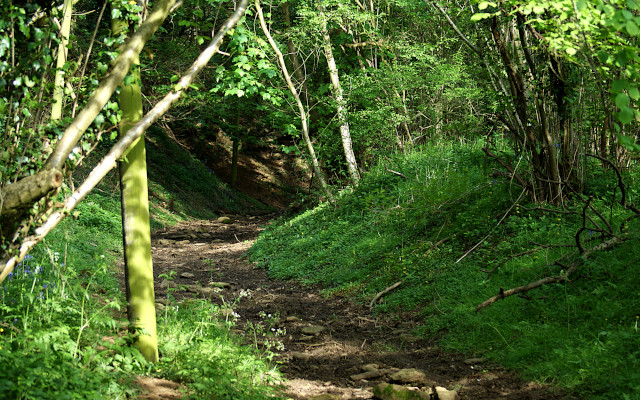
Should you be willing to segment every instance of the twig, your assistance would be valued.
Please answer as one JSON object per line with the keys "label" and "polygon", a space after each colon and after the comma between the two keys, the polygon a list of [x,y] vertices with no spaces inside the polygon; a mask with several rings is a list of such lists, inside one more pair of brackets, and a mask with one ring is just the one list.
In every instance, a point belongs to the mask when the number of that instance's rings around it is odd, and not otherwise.
{"label": "twig", "polygon": [[517,180],[520,185],[524,189],[530,188],[526,182],[512,167],[490,151],[487,147],[482,148],[483,152],[488,156],[493,159],[501,165],[510,173],[512,178]]}
{"label": "twig", "polygon": [[526,188],[523,188],[522,192],[514,203],[510,207],[505,213],[495,226],[490,230],[490,232],[475,245],[459,258],[455,263],[457,264],[465,258],[470,254],[484,242],[503,221],[509,214],[513,208],[520,200],[526,191]]}
{"label": "twig", "polygon": [[403,282],[404,281],[399,281],[394,284],[388,287],[374,296],[372,300],[369,305],[369,308],[373,308],[374,304],[383,296],[389,292],[400,286]]}
{"label": "twig", "polygon": [[392,173],[401,177],[405,179],[409,179],[405,175],[397,171],[393,170],[387,168],[386,171]]}

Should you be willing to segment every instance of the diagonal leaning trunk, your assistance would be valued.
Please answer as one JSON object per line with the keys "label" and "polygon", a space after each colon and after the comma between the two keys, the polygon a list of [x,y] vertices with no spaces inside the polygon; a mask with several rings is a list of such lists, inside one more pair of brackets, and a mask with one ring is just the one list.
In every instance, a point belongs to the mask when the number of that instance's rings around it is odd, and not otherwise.
{"label": "diagonal leaning trunk", "polygon": [[282,54],[272,37],[267,27],[260,5],[259,0],[253,0],[259,17],[262,30],[267,38],[269,43],[276,54],[284,77],[288,87],[294,97],[300,114],[303,138],[307,147],[312,164],[312,167],[329,202],[333,204],[335,200],[321,169],[312,143],[309,136],[308,121],[308,117],[299,95],[292,81]]}
{"label": "diagonal leaning trunk", "polygon": [[327,27],[327,19],[322,6],[318,3],[318,10],[321,21],[320,26],[323,37],[325,56],[327,60],[334,98],[336,102],[338,118],[345,157],[351,182],[355,187],[360,179],[356,159],[352,147],[352,143],[349,126],[347,120],[346,101],[344,100],[343,91],[340,83],[339,76],[332,49],[331,41]]}

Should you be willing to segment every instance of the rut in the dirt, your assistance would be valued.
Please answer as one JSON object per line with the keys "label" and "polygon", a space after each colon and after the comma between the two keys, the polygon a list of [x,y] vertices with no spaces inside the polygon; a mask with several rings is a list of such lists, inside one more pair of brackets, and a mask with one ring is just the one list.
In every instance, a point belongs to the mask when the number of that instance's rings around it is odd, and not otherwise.
{"label": "rut in the dirt", "polygon": [[[237,315],[240,329],[249,322],[256,324],[268,317],[278,320],[274,327],[287,332],[280,338],[284,347],[278,357],[283,362],[281,370],[287,378],[287,395],[295,399],[373,399],[372,387],[388,380],[401,369],[415,369],[423,373],[418,381],[402,384],[427,390],[436,385],[457,390],[461,399],[518,399],[566,399],[570,398],[533,382],[524,382],[511,373],[481,360],[468,359],[462,355],[443,352],[435,348],[435,341],[414,337],[411,333],[416,324],[409,315],[392,315],[384,318],[374,317],[365,305],[356,304],[343,298],[323,297],[316,289],[304,287],[294,282],[269,279],[265,271],[254,269],[243,257],[269,218],[264,216],[245,216],[231,215],[232,223],[213,221],[199,221],[186,223],[154,233],[153,251],[157,298],[162,299],[166,294],[167,282],[156,277],[171,270],[176,272],[176,283],[185,287],[186,291],[176,293],[177,297],[206,296],[214,301],[220,301],[220,295],[210,288],[209,282],[217,282],[225,299],[233,299],[248,291],[251,295],[236,304],[233,310]],[[366,369],[379,371],[360,376]]]}

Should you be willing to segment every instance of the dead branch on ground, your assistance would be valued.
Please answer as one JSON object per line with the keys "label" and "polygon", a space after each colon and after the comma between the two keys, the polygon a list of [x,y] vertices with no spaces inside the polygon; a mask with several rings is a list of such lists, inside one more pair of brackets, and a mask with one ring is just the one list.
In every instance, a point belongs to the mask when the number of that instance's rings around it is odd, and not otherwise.
{"label": "dead branch on ground", "polygon": [[404,281],[399,281],[394,284],[388,287],[374,296],[372,300],[369,305],[369,308],[373,308],[374,304],[387,293],[395,289],[400,286],[403,282]]}

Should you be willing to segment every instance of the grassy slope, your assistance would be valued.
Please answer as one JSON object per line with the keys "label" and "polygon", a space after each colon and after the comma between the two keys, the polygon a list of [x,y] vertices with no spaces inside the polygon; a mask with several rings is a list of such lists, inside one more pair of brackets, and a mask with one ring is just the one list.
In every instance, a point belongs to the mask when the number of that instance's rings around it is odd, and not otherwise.
{"label": "grassy slope", "polygon": [[[216,323],[219,308],[206,301],[191,301],[188,307],[173,307],[171,303],[158,317],[161,363],[154,367],[147,366],[138,353],[129,347],[123,292],[114,272],[121,255],[121,226],[117,174],[113,172],[77,209],[77,218],[66,220],[34,250],[0,289],[0,394],[0,398],[27,399],[119,399],[133,393],[130,382],[133,374],[149,373],[186,383],[194,398],[258,399],[266,397],[271,391],[263,385],[276,375],[260,355],[241,345],[229,334],[230,328],[223,317]],[[245,211],[260,208],[255,202],[231,191],[186,151],[159,132],[149,138],[148,154],[153,226],[158,227],[188,219],[217,217],[220,211]]]}
{"label": "grassy slope", "polygon": [[[456,146],[432,148],[394,159],[370,172],[355,191],[343,193],[335,208],[324,204],[290,220],[283,220],[265,231],[252,250],[252,259],[278,277],[298,279],[309,284],[322,284],[327,294],[340,293],[368,301],[379,291],[401,279],[404,284],[384,297],[377,311],[414,310],[423,317],[422,335],[443,335],[442,346],[474,355],[487,356],[530,377],[562,386],[579,393],[582,398],[640,398],[640,333],[637,326],[640,307],[637,267],[640,250],[636,239],[616,249],[593,257],[579,270],[579,278],[569,285],[553,284],[529,293],[527,299],[513,296],[475,314],[475,306],[504,288],[522,285],[550,274],[558,274],[561,268],[550,264],[569,249],[565,247],[545,248],[509,261],[488,278],[486,272],[511,255],[535,248],[539,244],[573,244],[575,233],[581,225],[581,217],[529,210],[531,205],[521,204],[496,228],[497,223],[520,194],[518,188],[488,178],[491,166],[478,148]],[[616,177],[611,173],[594,178],[590,193],[596,197],[592,203],[619,222],[624,212],[610,200]],[[455,262],[490,232],[488,240],[460,262]],[[638,182],[629,176],[632,194],[637,194]],[[387,168],[403,173],[407,179],[389,172]],[[628,228],[636,235],[639,229],[636,224]],[[595,238],[587,246],[599,243]]]}

